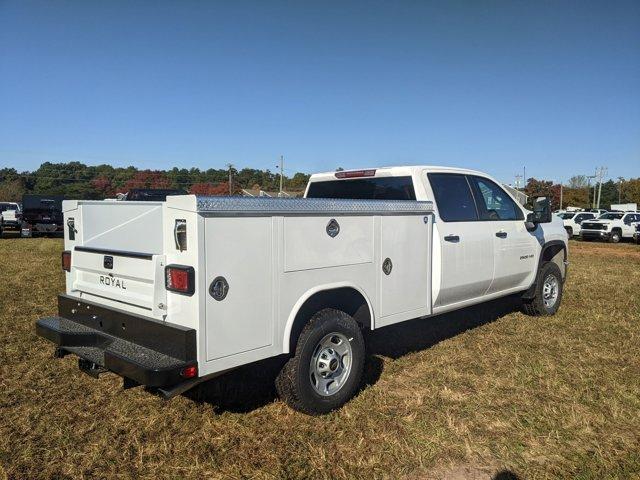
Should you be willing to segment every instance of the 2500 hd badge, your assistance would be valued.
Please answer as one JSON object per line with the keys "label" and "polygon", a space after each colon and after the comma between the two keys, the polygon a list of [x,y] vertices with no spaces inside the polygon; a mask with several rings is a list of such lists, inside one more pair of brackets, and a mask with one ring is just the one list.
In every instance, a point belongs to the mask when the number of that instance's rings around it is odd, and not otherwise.
{"label": "2500 hd badge", "polygon": [[126,286],[124,280],[118,279],[111,276],[107,276],[101,275],[99,277],[99,283],[103,285],[110,286],[121,289],[126,290]]}

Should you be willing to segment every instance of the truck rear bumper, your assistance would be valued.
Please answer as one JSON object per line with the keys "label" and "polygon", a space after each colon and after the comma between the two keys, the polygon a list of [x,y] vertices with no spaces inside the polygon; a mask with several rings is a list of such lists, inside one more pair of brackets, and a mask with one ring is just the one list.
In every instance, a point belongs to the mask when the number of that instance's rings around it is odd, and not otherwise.
{"label": "truck rear bumper", "polygon": [[76,299],[65,295],[59,295],[59,316],[41,318],[36,323],[36,334],[54,343],[58,348],[59,357],[71,352],[80,358],[79,365],[82,370],[95,376],[104,371],[110,371],[139,384],[151,387],[165,387],[179,384],[192,377],[197,374],[196,349],[196,334],[195,330],[127,313],[119,310],[102,307],[94,303]]}

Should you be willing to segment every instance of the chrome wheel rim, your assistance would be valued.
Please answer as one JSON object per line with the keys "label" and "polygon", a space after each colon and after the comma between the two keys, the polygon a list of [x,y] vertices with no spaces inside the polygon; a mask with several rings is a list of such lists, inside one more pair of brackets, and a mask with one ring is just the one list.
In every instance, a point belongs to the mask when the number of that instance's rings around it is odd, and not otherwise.
{"label": "chrome wheel rim", "polygon": [[559,282],[555,275],[549,274],[545,279],[543,283],[543,300],[544,306],[548,309],[553,307],[557,301],[559,292]]}
{"label": "chrome wheel rim", "polygon": [[322,396],[327,396],[334,395],[343,387],[350,375],[352,363],[352,350],[350,342],[344,334],[334,332],[324,336],[317,344],[312,355],[310,363],[310,382],[315,391]]}

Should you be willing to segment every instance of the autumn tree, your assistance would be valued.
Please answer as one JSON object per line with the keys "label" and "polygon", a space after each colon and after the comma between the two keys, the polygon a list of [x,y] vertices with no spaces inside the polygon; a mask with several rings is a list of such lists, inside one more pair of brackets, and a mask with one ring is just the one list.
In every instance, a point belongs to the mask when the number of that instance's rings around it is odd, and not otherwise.
{"label": "autumn tree", "polygon": [[524,191],[529,198],[543,196],[549,198],[550,203],[552,210],[560,209],[560,185],[556,184],[552,181],[540,180],[533,178],[529,178]]}
{"label": "autumn tree", "polygon": [[91,185],[97,194],[102,198],[106,198],[114,196],[116,192],[110,179],[106,177],[102,176],[91,180]]}
{"label": "autumn tree", "polygon": [[218,196],[222,196],[229,195],[229,187],[228,183],[220,183],[216,184],[208,183],[194,183],[188,191],[192,194],[201,195]]}
{"label": "autumn tree", "polygon": [[123,189],[126,192],[137,188],[166,189],[171,188],[171,181],[164,172],[159,171],[143,170],[145,171],[140,171],[135,174],[132,179],[126,182]]}

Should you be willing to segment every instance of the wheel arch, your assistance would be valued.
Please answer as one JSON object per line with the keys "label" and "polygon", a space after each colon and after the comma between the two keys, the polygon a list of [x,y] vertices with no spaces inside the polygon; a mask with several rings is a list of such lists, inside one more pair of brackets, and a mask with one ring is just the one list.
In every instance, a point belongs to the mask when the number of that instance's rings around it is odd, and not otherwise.
{"label": "wheel arch", "polygon": [[563,277],[563,281],[566,280],[567,268],[567,244],[561,240],[550,240],[544,244],[541,250],[535,277],[533,282],[529,289],[524,293],[523,298],[534,298],[538,279],[538,273],[545,262],[551,261],[557,264]]}
{"label": "wheel arch", "polygon": [[364,329],[372,329],[374,324],[374,313],[372,305],[368,297],[362,289],[352,284],[346,283],[338,283],[314,287],[305,292],[294,305],[288,317],[283,336],[283,353],[289,353],[295,351],[297,339],[304,326],[314,313],[324,308],[335,308],[343,311],[353,317],[356,322]]}

